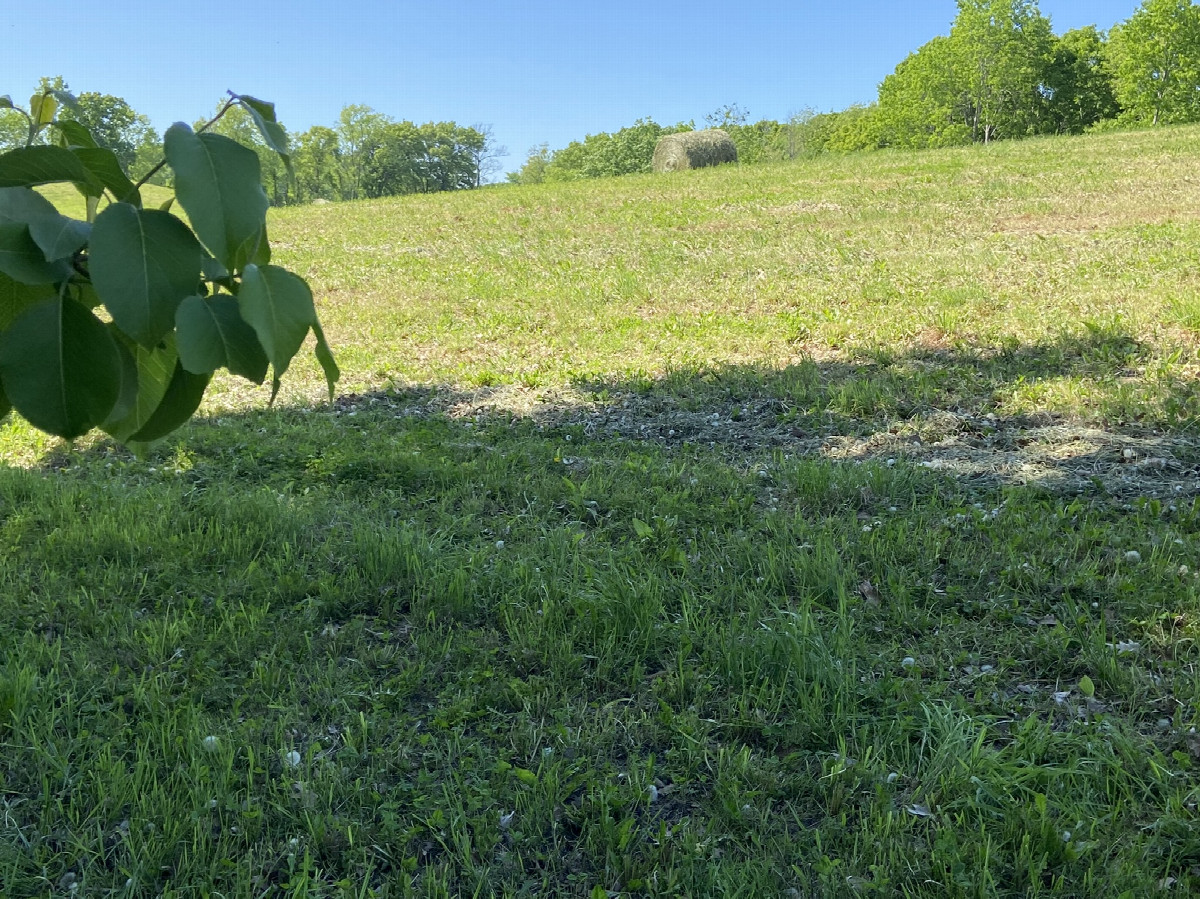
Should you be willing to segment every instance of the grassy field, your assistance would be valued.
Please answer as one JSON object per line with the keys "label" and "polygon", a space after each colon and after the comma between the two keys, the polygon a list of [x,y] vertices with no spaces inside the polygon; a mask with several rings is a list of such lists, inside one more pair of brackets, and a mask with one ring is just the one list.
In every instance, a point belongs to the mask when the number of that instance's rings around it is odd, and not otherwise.
{"label": "grassy field", "polygon": [[221,379],[198,419],[142,462],[100,438],[65,446],[12,421],[0,428],[0,894],[4,896],[555,896],[936,897],[1188,895],[1200,888],[1200,501],[1200,185],[1196,128],[910,154],[885,153],[811,162],[281,210],[270,221],[277,259],[309,278],[346,377],[330,405],[315,361],[295,364],[272,411],[261,388]]}

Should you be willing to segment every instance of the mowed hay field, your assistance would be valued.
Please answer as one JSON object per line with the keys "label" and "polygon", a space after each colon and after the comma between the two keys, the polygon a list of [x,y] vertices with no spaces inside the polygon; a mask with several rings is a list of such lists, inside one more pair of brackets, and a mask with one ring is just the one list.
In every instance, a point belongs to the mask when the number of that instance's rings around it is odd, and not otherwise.
{"label": "mowed hay field", "polygon": [[1187,895],[1200,888],[1200,647],[1200,391],[1200,153],[1188,128],[912,154],[895,153],[274,211],[270,227],[277,260],[308,277],[345,376],[331,404],[315,361],[296,361],[272,410],[265,389],[221,378],[197,419],[141,461],[100,438],[67,447],[10,421],[0,431],[0,894],[4,896],[1108,896]]}

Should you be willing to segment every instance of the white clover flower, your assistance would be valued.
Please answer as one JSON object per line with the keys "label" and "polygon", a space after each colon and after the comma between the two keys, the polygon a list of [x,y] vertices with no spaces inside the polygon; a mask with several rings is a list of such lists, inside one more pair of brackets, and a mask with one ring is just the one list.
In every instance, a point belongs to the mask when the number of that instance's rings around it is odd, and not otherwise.
{"label": "white clover flower", "polygon": [[217,737],[213,735],[210,735],[203,738],[202,744],[205,750],[214,751],[219,748],[219,741]]}
{"label": "white clover flower", "polygon": [[901,666],[904,668],[911,668],[916,665],[916,661],[914,657],[908,656],[901,660]]}
{"label": "white clover flower", "polygon": [[284,762],[290,767],[296,767],[300,765],[302,759],[300,753],[295,750],[291,750],[284,755]]}
{"label": "white clover flower", "polygon": [[1141,556],[1139,552],[1135,550],[1130,550],[1124,553],[1124,561],[1131,564],[1139,563],[1141,560]]}

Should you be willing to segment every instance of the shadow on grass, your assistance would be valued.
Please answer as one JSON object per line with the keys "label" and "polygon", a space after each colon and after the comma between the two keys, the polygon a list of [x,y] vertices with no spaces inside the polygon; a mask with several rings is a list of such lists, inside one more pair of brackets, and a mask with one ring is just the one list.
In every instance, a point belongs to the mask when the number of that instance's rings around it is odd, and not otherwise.
{"label": "shadow on grass", "polygon": [[[340,396],[330,405],[311,412],[296,409],[258,410],[198,420],[156,452],[217,453],[243,469],[271,460],[279,471],[321,468],[329,457],[355,455],[353,433],[389,434],[409,431],[415,421],[442,423],[433,441],[477,443],[500,439],[480,425],[503,422],[524,427],[521,438],[548,441],[557,457],[585,456],[584,446],[615,442],[629,451],[651,444],[669,456],[709,454],[739,470],[749,470],[776,456],[916,464],[986,487],[1004,484],[1032,484],[1067,493],[1101,492],[1121,496],[1167,497],[1200,494],[1200,387],[1177,368],[1148,372],[1149,348],[1117,330],[1096,328],[1044,344],[985,347],[919,346],[896,350],[881,347],[857,359],[807,360],[781,368],[738,365],[673,370],[663,377],[580,378],[569,388],[544,392],[517,387],[408,386]],[[112,454],[117,448],[103,441],[81,455]],[[66,457],[59,451],[42,460],[47,467],[61,467]]]}
{"label": "shadow on grass", "polygon": [[[990,882],[1017,883],[1031,831],[1060,848],[1059,827],[1027,822],[1027,796],[1005,793],[1016,776],[1044,777],[1051,738],[1064,760],[1048,801],[1057,821],[1100,820],[1094,844],[1123,848],[1140,896],[1163,874],[1142,872],[1150,852],[1169,853],[1182,880],[1200,853],[1159,835],[1169,826],[1188,833],[1184,804],[1195,778],[1151,762],[1188,756],[1185,710],[1170,733],[1155,724],[1164,709],[1195,709],[1192,668],[1173,662],[1152,680],[1118,658],[1112,640],[1140,641],[1163,658],[1193,648],[1196,507],[1166,514],[995,489],[1009,483],[1117,485],[1144,452],[1195,452],[1181,426],[1158,435],[1136,422],[1100,429],[1005,412],[996,396],[1032,370],[1049,379],[1129,363],[1089,342],[976,357],[967,353],[674,373],[662,380],[604,380],[537,397],[518,389],[413,388],[342,397],[326,408],[261,410],[197,420],[143,464],[108,442],[44,462],[64,472],[0,472],[0,638],[13,649],[3,699],[14,711],[1,766],[13,829],[4,863],[13,896],[45,895],[45,879],[86,857],[83,880],[115,893],[132,869],[245,895],[290,883],[300,841],[323,875],[375,887],[407,877],[413,894],[468,895],[541,883],[544,895],[578,895],[581,878],[635,892],[656,872],[672,870],[686,895],[777,895],[826,857],[849,858],[845,869],[801,882],[812,895],[835,895],[846,869],[896,872],[918,888],[963,859],[957,844],[919,869],[862,841],[932,794],[966,808],[988,829]],[[1118,725],[1097,740],[1083,698],[1065,701],[1085,673]],[[1047,451],[1053,434],[1072,429],[1085,449],[1066,460]],[[152,822],[179,821],[166,839],[125,840]],[[693,847],[725,838],[722,867]],[[875,404],[848,408],[842,391],[874,391]],[[1148,797],[1139,816],[1115,814],[1130,795]],[[74,779],[73,759],[99,759],[90,777]],[[131,789],[125,759],[136,759],[145,789]],[[956,459],[993,461],[977,472],[950,467]],[[994,460],[1008,458],[1040,469],[1003,470]],[[1146,565],[1129,563],[1132,546],[1143,547]]]}

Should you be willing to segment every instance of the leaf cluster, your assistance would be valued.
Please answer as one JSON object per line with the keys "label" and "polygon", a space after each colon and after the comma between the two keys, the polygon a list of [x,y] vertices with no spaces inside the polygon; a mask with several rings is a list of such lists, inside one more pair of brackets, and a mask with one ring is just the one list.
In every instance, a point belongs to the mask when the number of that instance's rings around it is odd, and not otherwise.
{"label": "leaf cluster", "polygon": [[[303,279],[272,263],[266,224],[267,203],[257,153],[227,137],[178,123],[166,132],[163,165],[173,172],[176,196],[161,209],[145,209],[140,188],[153,173],[133,184],[120,158],[77,119],[56,115],[61,106],[74,107],[74,98],[62,91],[47,90],[34,94],[26,111],[0,96],[0,108],[16,109],[29,124],[26,145],[0,154],[0,416],[14,410],[40,430],[71,440],[99,427],[118,440],[135,445],[160,439],[192,418],[215,371],[221,367],[261,385],[271,373],[273,400],[282,377],[311,329],[331,394],[339,373],[316,314],[311,290]],[[233,93],[218,117],[236,106],[245,110],[285,165],[290,165],[286,135],[276,121],[273,104]],[[34,188],[63,181],[74,185],[86,200],[86,221],[64,216]],[[169,211],[176,200],[187,215],[187,222]]]}

